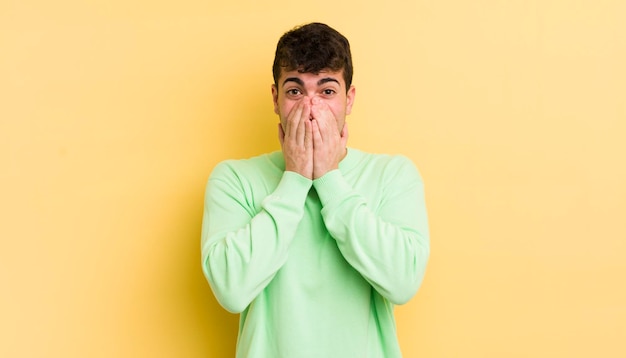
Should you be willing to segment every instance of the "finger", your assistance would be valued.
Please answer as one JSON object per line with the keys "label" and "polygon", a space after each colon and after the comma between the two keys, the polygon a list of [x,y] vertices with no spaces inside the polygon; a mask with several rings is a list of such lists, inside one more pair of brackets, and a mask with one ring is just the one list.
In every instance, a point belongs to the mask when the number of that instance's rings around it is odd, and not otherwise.
{"label": "finger", "polygon": [[286,136],[293,138],[297,138],[298,127],[300,120],[302,112],[303,103],[299,102],[291,111],[287,119],[287,127],[285,131]]}
{"label": "finger", "polygon": [[313,148],[321,148],[323,145],[323,138],[320,131],[319,121],[316,118],[309,122],[311,122],[312,138]]}
{"label": "finger", "polygon": [[302,108],[298,125],[298,128],[296,136],[296,143],[299,145],[304,145],[306,130],[306,123],[308,120],[309,113],[308,106],[307,104],[304,104]]}
{"label": "finger", "polygon": [[320,102],[318,101],[314,101],[314,103],[311,107],[311,117],[312,117],[315,122],[316,120],[317,127],[321,134],[322,133],[323,133],[325,126],[326,120],[322,111],[321,110]]}
{"label": "finger", "polygon": [[302,114],[302,102],[299,102],[293,109],[290,117],[288,123],[289,121],[289,130],[288,132],[291,138],[297,138],[298,128],[299,123],[300,125],[300,118]]}
{"label": "finger", "polygon": [[304,145],[306,150],[309,151],[313,149],[313,134],[312,129],[313,125],[311,120],[307,120],[303,122],[305,123],[305,128],[306,132],[304,138]]}
{"label": "finger", "polygon": [[335,136],[340,133],[337,123],[336,119],[329,106],[326,102],[322,102],[318,105],[317,112],[317,118],[319,119],[320,133],[325,136],[330,135]]}
{"label": "finger", "polygon": [[309,137],[309,139],[311,135],[311,131],[307,128],[310,128],[311,114],[311,106],[308,102],[304,104],[304,109],[302,115],[302,121],[306,124],[307,122],[308,123],[308,127],[305,125],[305,130]]}
{"label": "finger", "polygon": [[311,103],[311,117],[316,119],[319,115],[319,101],[317,98],[313,98]]}
{"label": "finger", "polygon": [[284,142],[284,138],[285,134],[281,123],[278,123],[278,138],[281,145],[282,146]]}

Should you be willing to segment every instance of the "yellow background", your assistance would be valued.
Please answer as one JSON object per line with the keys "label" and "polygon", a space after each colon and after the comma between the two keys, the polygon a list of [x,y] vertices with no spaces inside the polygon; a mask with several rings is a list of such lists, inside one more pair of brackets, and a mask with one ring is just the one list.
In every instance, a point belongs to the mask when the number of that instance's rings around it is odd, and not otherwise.
{"label": "yellow background", "polygon": [[617,0],[437,1],[387,1],[373,7],[357,0],[339,2],[173,1],[2,0],[0,12],[0,357],[231,357],[234,351],[237,317],[220,309],[200,271],[199,242],[204,185],[213,166],[222,159],[246,157],[278,148],[270,91],[272,56],[278,36],[296,24],[317,20],[329,23],[351,39],[355,64],[356,104],[350,118],[350,146],[374,152],[403,153],[415,160],[425,179],[432,235],[432,255],[423,287],[410,303],[396,309],[400,341],[406,357],[626,357],[626,3]]}

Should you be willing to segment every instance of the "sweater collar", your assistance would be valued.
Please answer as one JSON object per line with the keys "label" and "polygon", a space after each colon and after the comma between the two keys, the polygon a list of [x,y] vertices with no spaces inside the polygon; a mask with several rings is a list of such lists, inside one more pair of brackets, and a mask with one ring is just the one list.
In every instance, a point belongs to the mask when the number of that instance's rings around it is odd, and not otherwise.
{"label": "sweater collar", "polygon": [[[339,164],[339,170],[345,173],[355,168],[362,158],[364,153],[357,149],[352,148],[348,146],[346,155]],[[282,151],[278,150],[268,154],[270,160],[275,166],[284,171],[285,165],[284,159]]]}

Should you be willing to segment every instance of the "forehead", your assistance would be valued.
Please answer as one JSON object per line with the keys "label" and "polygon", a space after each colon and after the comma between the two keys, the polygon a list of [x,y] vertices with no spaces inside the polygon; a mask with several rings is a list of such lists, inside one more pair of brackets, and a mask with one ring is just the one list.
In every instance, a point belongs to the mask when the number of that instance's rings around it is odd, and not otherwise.
{"label": "forehead", "polygon": [[345,84],[343,76],[343,70],[337,71],[323,70],[316,74],[316,73],[305,72],[303,73],[296,70],[290,71],[281,71],[281,75],[278,80],[278,85],[282,86],[293,83],[293,81],[289,81],[289,79],[297,79],[306,85],[317,85],[321,83],[330,83],[326,81],[319,82],[322,80],[329,79],[333,79],[337,81],[341,87],[345,87]]}

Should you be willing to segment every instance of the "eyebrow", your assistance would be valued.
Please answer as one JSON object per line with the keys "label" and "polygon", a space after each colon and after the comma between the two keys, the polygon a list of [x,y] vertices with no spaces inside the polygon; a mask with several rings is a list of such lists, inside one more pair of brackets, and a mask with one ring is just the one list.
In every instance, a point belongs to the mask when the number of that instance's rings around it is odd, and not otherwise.
{"label": "eyebrow", "polygon": [[299,78],[295,77],[290,77],[284,80],[286,81],[283,82],[283,86],[288,82],[294,82],[301,86],[304,86],[304,82]]}
{"label": "eyebrow", "polygon": [[[331,82],[335,82],[338,84],[340,84],[338,80],[334,78],[330,77],[326,77],[321,79],[317,82],[318,87],[326,83]],[[283,86],[288,82],[294,82],[300,86],[304,86],[304,82],[299,78],[295,77],[289,77],[283,82]]]}
{"label": "eyebrow", "polygon": [[327,77],[319,80],[317,84],[320,86],[326,83],[331,82],[335,82],[339,85],[340,84],[338,80],[334,78],[328,77]]}

